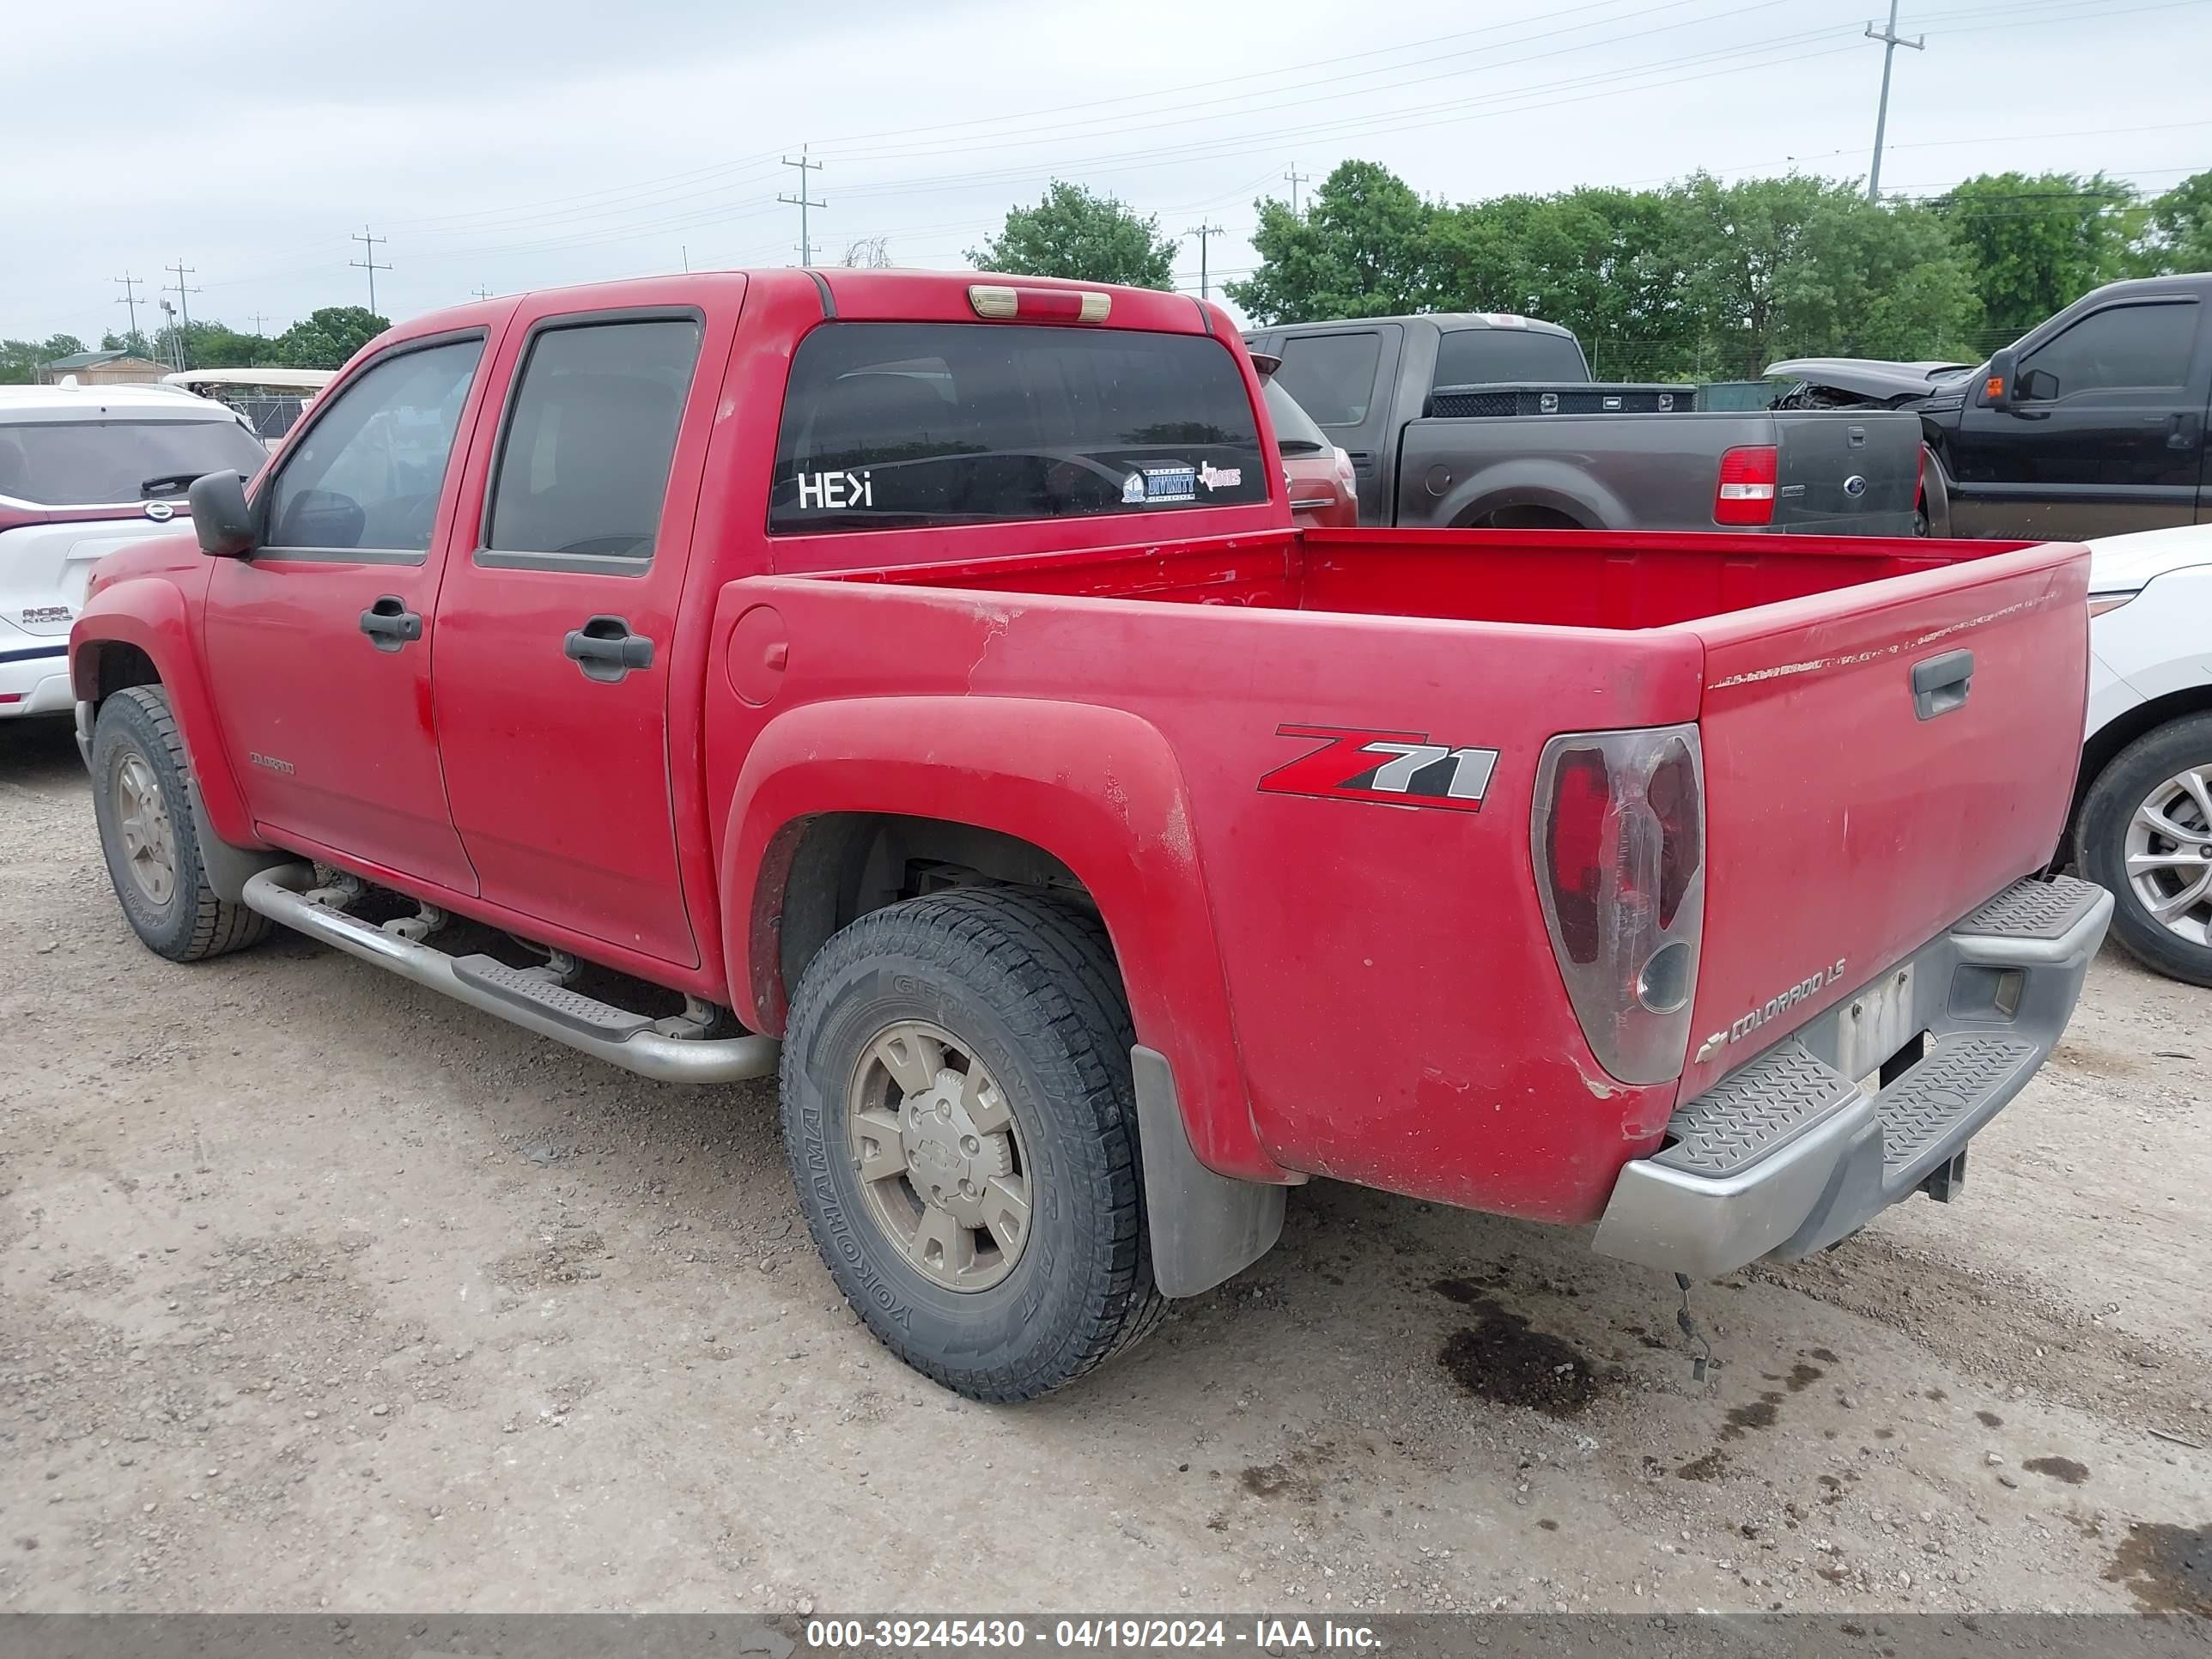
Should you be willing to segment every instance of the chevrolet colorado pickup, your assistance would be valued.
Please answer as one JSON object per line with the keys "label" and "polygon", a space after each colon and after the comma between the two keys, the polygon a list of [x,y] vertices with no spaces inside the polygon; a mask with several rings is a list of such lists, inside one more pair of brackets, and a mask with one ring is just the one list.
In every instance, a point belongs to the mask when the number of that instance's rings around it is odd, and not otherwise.
{"label": "chevrolet colorado pickup", "polygon": [[[2084,550],[1855,539],[1294,529],[1255,371],[1223,312],[1187,296],[1003,277],[790,270],[670,277],[493,300],[422,318],[365,347],[251,484],[217,472],[191,487],[195,535],[141,543],[104,561],[71,635],[70,668],[106,861],[128,922],[155,952],[186,962],[250,945],[276,922],[644,1077],[704,1085],[777,1074],[790,1166],[817,1245],[860,1318],[905,1361],[975,1398],[1026,1400],[1079,1376],[1273,1244],[1289,1187],[1319,1175],[1547,1223],[1595,1223],[1598,1251],[1687,1274],[1820,1249],[1913,1192],[1954,1195],[1970,1139],[2044,1060],[2069,1016],[2112,902],[2091,884],[2038,878],[2066,811],[2086,690]],[[332,1031],[331,1064],[379,1037]]]}
{"label": "chevrolet colorado pickup", "polygon": [[2212,330],[2203,319],[2212,294],[2212,272],[2115,283],[2093,291],[1980,365],[1807,359],[1776,363],[1768,374],[1791,380],[1778,407],[1905,412],[1920,418],[1933,464],[1925,471],[1923,514],[1931,534],[1969,538],[2062,538],[2078,540],[2212,521],[2212,458],[2207,457],[2206,422],[2212,414]]}
{"label": "chevrolet colorado pickup", "polygon": [[1246,332],[1250,349],[1281,360],[1275,377],[1349,455],[1356,475],[1360,524],[1407,527],[1694,531],[1723,528],[1753,533],[1911,535],[1921,458],[1918,428],[1911,418],[1881,411],[1715,411],[1698,408],[1693,386],[1594,383],[1576,337],[1559,325],[1509,314],[1450,313],[1271,326]]}

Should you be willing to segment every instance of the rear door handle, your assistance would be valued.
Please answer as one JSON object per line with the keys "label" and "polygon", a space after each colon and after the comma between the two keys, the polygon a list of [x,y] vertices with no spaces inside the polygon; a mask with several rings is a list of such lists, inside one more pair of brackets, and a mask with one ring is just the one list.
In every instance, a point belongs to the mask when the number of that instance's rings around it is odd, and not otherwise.
{"label": "rear door handle", "polygon": [[585,677],[604,683],[618,683],[633,670],[648,668],[653,662],[654,645],[651,638],[632,632],[625,618],[603,615],[589,618],[581,629],[568,631],[564,641],[564,655],[578,663]]}
{"label": "rear door handle", "polygon": [[422,623],[421,616],[407,608],[406,602],[397,595],[380,596],[359,616],[359,629],[379,651],[397,652],[407,643],[422,638]]}
{"label": "rear door handle", "polygon": [[1911,679],[1917,719],[1924,722],[1962,707],[1968,699],[1975,664],[1971,650],[1959,650],[1923,660],[1912,665]]}

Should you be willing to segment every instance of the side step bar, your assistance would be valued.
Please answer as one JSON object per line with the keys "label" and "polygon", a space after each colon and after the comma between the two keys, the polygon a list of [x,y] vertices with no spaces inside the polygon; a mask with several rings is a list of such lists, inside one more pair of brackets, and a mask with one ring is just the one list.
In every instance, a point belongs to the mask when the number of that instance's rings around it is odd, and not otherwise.
{"label": "side step bar", "polygon": [[368,922],[304,896],[317,883],[311,865],[292,864],[261,872],[246,882],[241,898],[248,908],[272,920],[481,1010],[640,1075],[664,1081],[708,1085],[773,1076],[781,1046],[776,1039],[758,1034],[717,1039],[671,1037],[653,1030],[651,1020],[509,969],[486,956],[456,957],[431,945],[404,940]]}

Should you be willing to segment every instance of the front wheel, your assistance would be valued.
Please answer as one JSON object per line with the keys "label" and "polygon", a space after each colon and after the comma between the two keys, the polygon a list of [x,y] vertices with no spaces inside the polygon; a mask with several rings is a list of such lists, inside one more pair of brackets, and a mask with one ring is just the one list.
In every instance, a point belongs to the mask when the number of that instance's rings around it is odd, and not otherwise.
{"label": "front wheel", "polygon": [[105,859],[117,896],[134,932],[147,947],[173,962],[192,962],[237,950],[264,938],[272,925],[265,917],[217,896],[205,878],[189,787],[190,760],[165,694],[158,686],[137,686],[118,692],[100,706],[91,755],[95,818]]}
{"label": "front wheel", "polygon": [[2169,722],[2134,742],[2106,767],[2086,796],[2077,827],[2077,856],[2082,872],[2117,896],[2112,933],[2126,950],[2156,971],[2193,984],[2212,986],[2212,714],[2199,714]]}
{"label": "front wheel", "polygon": [[864,916],[832,937],[805,969],[793,1000],[781,1058],[781,1113],[786,1145],[810,1231],[841,1290],[875,1335],[915,1369],[968,1397],[994,1402],[1031,1400],[1080,1376],[1150,1329],[1163,1305],[1153,1283],[1140,1193],[1129,1018],[1102,926],[1075,908],[1013,890],[963,890],[911,900]]}

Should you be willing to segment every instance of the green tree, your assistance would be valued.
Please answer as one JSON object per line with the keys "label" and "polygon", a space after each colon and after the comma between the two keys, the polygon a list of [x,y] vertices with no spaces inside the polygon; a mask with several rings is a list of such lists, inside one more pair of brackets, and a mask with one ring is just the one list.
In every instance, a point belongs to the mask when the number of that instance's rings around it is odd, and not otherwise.
{"label": "green tree", "polygon": [[71,334],[56,333],[41,341],[15,339],[0,340],[0,384],[29,384],[36,382],[44,364],[87,350],[84,342]]}
{"label": "green tree", "polygon": [[1010,210],[1000,234],[966,255],[979,270],[1170,289],[1172,286],[1176,242],[1160,235],[1157,218],[1141,218],[1119,198],[1097,194],[1080,185],[1054,179],[1037,207]]}
{"label": "green tree", "polygon": [[2100,174],[2006,173],[1978,176],[1954,187],[1936,207],[1972,260],[1991,341],[2013,339],[2100,284],[2126,274],[2130,241],[2142,218],[2133,187]]}
{"label": "green tree", "polygon": [[1436,252],[1431,236],[1435,211],[1395,175],[1376,163],[1349,160],[1339,165],[1316,191],[1303,216],[1278,201],[1259,201],[1260,225],[1251,239],[1261,261],[1249,279],[1224,283],[1227,297],[1260,323],[1291,322],[1414,312],[1432,307],[1436,295]]}
{"label": "green tree", "polygon": [[2138,275],[2154,275],[2212,271],[2212,170],[2192,175],[2156,198],[2149,206],[2130,265]]}
{"label": "green tree", "polygon": [[1697,361],[1684,367],[1705,378],[1758,378],[1777,357],[1805,355],[1904,356],[1960,355],[1981,318],[1972,266],[1938,216],[1916,204],[1869,204],[1855,184],[1800,175],[1723,184],[1699,174],[1672,189],[1677,234],[1688,265],[1685,295],[1698,326]]}
{"label": "green tree", "polygon": [[154,358],[157,349],[143,330],[131,329],[121,331],[111,331],[102,336],[100,349],[103,350],[119,350],[139,357]]}
{"label": "green tree", "polygon": [[363,345],[391,326],[388,320],[361,307],[334,307],[318,309],[291,326],[274,342],[274,356],[278,366],[337,369]]}

